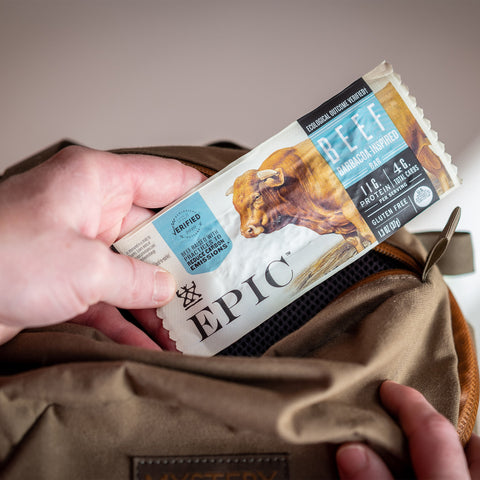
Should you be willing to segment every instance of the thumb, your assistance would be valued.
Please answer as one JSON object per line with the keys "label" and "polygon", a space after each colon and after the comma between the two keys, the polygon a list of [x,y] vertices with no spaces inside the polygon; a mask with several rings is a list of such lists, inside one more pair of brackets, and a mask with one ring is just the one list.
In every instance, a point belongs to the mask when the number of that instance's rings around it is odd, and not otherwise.
{"label": "thumb", "polygon": [[336,457],[339,475],[341,480],[369,480],[373,479],[380,480],[393,480],[393,476],[379,456],[363,444],[355,443],[348,443],[341,446],[337,452]]}
{"label": "thumb", "polygon": [[80,294],[84,292],[85,298],[81,299],[82,304],[92,305],[102,301],[121,308],[135,309],[159,307],[171,300],[176,289],[176,284],[172,275],[158,266],[148,264],[139,260],[123,255],[114,252],[100,242],[94,241],[99,248],[98,254],[89,257],[94,261],[89,262],[89,266],[84,270],[85,274],[76,276],[76,281],[82,283],[75,286],[75,290]]}

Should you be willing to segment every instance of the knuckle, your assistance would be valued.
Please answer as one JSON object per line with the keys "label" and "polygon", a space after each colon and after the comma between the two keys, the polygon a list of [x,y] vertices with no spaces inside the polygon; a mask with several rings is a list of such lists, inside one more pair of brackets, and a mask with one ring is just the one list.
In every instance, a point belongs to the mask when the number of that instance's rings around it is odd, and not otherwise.
{"label": "knuckle", "polygon": [[57,153],[52,159],[53,161],[61,166],[68,167],[68,170],[77,174],[86,174],[94,172],[97,162],[96,150],[87,147],[76,145],[72,145],[64,148]]}
{"label": "knuckle", "polygon": [[65,147],[58,152],[54,157],[55,158],[62,161],[70,161],[73,159],[82,158],[80,157],[88,156],[93,150],[87,147],[82,146],[78,145],[70,145]]}

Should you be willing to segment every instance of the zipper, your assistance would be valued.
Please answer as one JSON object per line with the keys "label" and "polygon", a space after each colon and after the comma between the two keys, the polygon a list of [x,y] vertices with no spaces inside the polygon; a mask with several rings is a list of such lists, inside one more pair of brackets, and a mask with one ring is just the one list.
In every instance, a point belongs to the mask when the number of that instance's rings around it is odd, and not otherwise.
{"label": "zipper", "polygon": [[412,256],[403,250],[390,244],[386,242],[384,242],[374,247],[373,250],[406,265],[410,270],[419,275],[421,275],[423,270],[423,266],[418,263]]}

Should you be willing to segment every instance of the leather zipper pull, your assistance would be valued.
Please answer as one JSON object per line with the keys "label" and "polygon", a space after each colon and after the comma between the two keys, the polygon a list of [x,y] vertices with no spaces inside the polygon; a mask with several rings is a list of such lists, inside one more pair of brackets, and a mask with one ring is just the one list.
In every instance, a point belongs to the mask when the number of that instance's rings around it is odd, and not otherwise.
{"label": "leather zipper pull", "polygon": [[456,207],[451,214],[445,227],[432,247],[429,252],[426,260],[422,275],[422,282],[426,281],[429,273],[434,265],[439,261],[446,251],[454,234],[459,222],[461,214],[461,207]]}

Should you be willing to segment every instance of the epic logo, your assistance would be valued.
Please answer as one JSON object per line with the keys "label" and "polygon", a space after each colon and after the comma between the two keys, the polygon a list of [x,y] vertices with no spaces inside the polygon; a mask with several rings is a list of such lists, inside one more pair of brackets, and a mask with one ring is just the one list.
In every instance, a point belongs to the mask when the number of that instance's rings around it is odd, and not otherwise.
{"label": "epic logo", "polygon": [[[269,295],[264,294],[258,285],[262,283],[268,289],[276,289],[285,287],[293,280],[293,271],[283,256],[280,259],[270,262],[267,266],[263,274],[264,280],[255,279],[255,274],[240,283],[245,286],[241,292],[240,288],[228,291],[212,302],[212,305],[204,308],[191,317],[186,321],[192,321],[199,333],[202,341],[211,336],[230,323],[241,315],[234,312],[235,308],[245,301],[251,302],[256,300],[255,306],[267,299]],[[223,323],[217,317],[211,309],[218,310],[222,317]]]}

